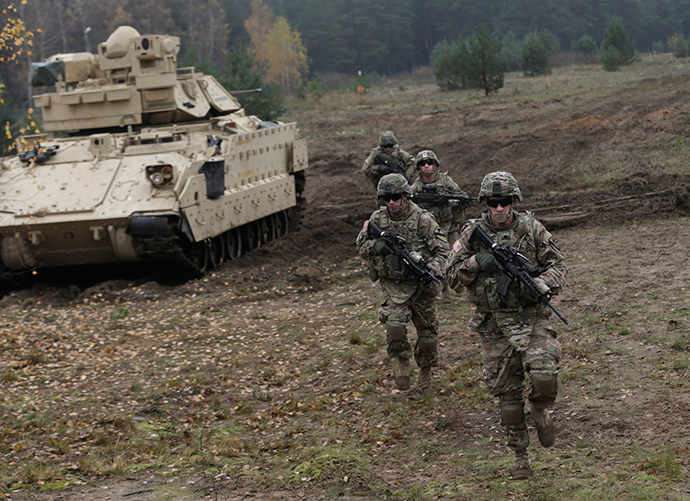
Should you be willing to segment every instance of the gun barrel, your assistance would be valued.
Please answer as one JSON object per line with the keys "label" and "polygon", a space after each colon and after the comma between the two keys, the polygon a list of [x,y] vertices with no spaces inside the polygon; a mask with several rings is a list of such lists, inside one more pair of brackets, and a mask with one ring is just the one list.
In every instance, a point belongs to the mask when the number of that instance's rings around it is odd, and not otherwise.
{"label": "gun barrel", "polygon": [[254,93],[260,93],[262,92],[262,88],[253,88],[255,89],[238,90],[230,91],[228,92],[232,95],[238,95]]}

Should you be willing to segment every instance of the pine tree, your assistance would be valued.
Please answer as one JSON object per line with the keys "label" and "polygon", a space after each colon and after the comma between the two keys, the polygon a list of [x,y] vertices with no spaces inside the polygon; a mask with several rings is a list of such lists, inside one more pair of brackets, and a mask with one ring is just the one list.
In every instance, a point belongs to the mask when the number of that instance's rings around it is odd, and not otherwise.
{"label": "pine tree", "polygon": [[551,73],[551,68],[549,62],[549,51],[541,39],[534,36],[530,36],[524,41],[522,49],[522,69],[525,76],[531,76],[546,75]]}
{"label": "pine tree", "polygon": [[279,88],[275,83],[263,84],[264,71],[257,69],[256,57],[252,51],[238,44],[228,55],[225,71],[219,81],[227,90],[247,90],[261,88],[263,92],[242,94],[236,96],[248,115],[255,115],[267,121],[275,120],[284,112],[283,99]]}
{"label": "pine tree", "polygon": [[465,67],[465,74],[467,78],[468,85],[472,88],[483,89],[486,97],[503,87],[505,70],[505,62],[499,58],[502,46],[501,41],[496,39],[482,26],[475,34],[471,36],[468,42],[467,47],[468,52]]}
{"label": "pine tree", "polygon": [[616,53],[610,50],[608,49],[612,47],[617,50],[620,58],[619,63],[621,65],[631,64],[635,56],[634,44],[630,39],[627,32],[623,26],[614,20],[609,25],[606,30],[602,44],[602,51],[605,57],[608,51],[610,58]]}
{"label": "pine tree", "polygon": [[463,85],[463,67],[462,54],[466,49],[464,40],[460,39],[454,43],[449,43],[445,40],[437,45],[432,54],[432,65],[437,84],[441,90],[446,91],[459,90]]}
{"label": "pine tree", "polygon": [[620,70],[621,62],[622,60],[620,52],[615,46],[609,44],[602,52],[602,63],[606,71],[616,71]]}

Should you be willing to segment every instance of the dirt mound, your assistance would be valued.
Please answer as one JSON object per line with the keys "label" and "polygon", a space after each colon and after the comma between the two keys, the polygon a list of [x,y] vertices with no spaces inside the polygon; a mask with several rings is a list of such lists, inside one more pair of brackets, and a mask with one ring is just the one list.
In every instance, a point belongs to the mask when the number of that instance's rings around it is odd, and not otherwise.
{"label": "dirt mound", "polygon": [[[412,153],[424,149],[433,149],[441,160],[441,169],[448,171],[461,187],[476,194],[484,174],[499,169],[515,173],[525,197],[523,208],[532,210],[553,228],[576,225],[616,225],[626,221],[690,214],[690,178],[657,166],[654,157],[663,148],[685,148],[682,139],[688,137],[686,117],[690,115],[690,104],[678,87],[684,85],[684,77],[669,77],[656,81],[656,93],[646,92],[650,82],[640,82],[637,89],[630,89],[624,100],[594,99],[551,100],[543,103],[488,101],[462,109],[428,115],[410,115],[407,109],[367,109],[365,121],[375,130],[391,129],[397,134],[403,148]],[[361,224],[377,206],[373,187],[360,171],[361,163],[377,141],[378,134],[338,136],[337,131],[354,130],[364,119],[360,113],[340,114],[307,119],[297,118],[309,142],[311,166],[307,176],[306,200],[303,230],[273,252],[280,264],[308,259],[342,260],[354,256],[354,240]],[[476,216],[481,209],[475,206],[469,210],[469,216]],[[608,173],[613,165],[618,178],[613,180]],[[309,245],[298,244],[297,237]]]}

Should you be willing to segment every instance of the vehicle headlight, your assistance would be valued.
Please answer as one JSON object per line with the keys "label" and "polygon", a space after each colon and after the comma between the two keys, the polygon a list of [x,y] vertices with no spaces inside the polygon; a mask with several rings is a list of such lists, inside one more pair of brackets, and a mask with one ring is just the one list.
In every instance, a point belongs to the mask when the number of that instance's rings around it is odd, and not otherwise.
{"label": "vehicle headlight", "polygon": [[166,164],[161,165],[146,166],[146,172],[150,181],[154,187],[161,187],[173,183],[174,173],[173,166]]}

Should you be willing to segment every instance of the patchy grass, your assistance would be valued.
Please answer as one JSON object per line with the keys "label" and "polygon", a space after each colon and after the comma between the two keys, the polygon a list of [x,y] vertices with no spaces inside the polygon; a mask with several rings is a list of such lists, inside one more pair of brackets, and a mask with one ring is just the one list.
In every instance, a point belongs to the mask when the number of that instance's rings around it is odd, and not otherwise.
{"label": "patchy grass", "polygon": [[[643,429],[655,430],[661,421],[679,417],[650,404],[646,395],[688,393],[687,362],[678,357],[687,347],[684,331],[654,346],[638,326],[647,319],[647,300],[623,307],[612,300],[572,294],[560,306],[571,322],[570,326],[557,325],[564,347],[563,398],[554,411],[560,438],[555,449],[532,448],[536,479],[525,483],[508,482],[505,475],[511,461],[503,446],[495,404],[481,384],[478,341],[464,329],[472,310],[461,298],[440,306],[443,362],[436,372],[437,395],[428,397],[392,390],[393,364],[385,357],[384,330],[375,320],[375,290],[362,271],[348,282],[315,292],[297,291],[269,301],[231,294],[223,299],[236,307],[212,312],[219,295],[171,297],[162,302],[124,303],[130,314],[119,321],[138,319],[136,327],[102,333],[112,311],[90,302],[26,311],[23,305],[3,306],[13,330],[2,332],[2,358],[8,375],[3,382],[1,478],[13,480],[7,493],[50,487],[51,491],[77,486],[81,478],[117,477],[144,473],[176,478],[182,475],[213,474],[222,493],[223,482],[281,490],[315,489],[330,496],[361,496],[372,499],[683,499],[677,487],[688,479],[689,449],[678,440],[687,426],[683,420],[661,433],[667,438],[646,440]],[[562,247],[587,256],[586,244],[597,236],[584,230],[561,234]],[[583,278],[603,274],[607,262],[573,259],[570,272]],[[196,320],[163,331],[155,329],[172,314]],[[673,221],[641,226],[641,231],[673,231]],[[36,364],[24,355],[32,348],[43,353],[44,362]],[[611,277],[611,293],[624,286]],[[654,324],[662,326],[668,317],[660,314]],[[227,281],[221,270],[213,282]],[[597,311],[588,312],[590,301]]]}

